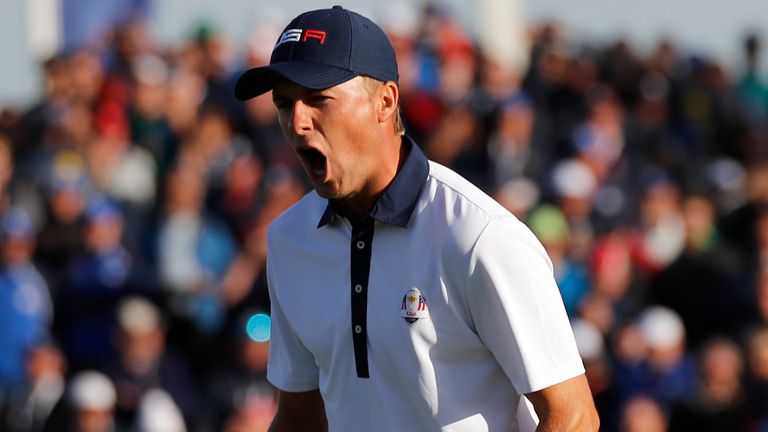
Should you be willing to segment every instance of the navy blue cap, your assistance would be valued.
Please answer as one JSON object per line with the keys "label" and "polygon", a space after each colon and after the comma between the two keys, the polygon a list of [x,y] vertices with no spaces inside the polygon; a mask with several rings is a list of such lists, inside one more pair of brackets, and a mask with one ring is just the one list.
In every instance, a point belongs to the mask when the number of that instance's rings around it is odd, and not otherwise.
{"label": "navy blue cap", "polygon": [[121,219],[122,215],[118,205],[111,199],[105,196],[95,196],[88,203],[85,210],[85,217],[89,222],[93,222],[107,220]]}
{"label": "navy blue cap", "polygon": [[239,79],[235,87],[235,96],[241,100],[253,98],[272,89],[276,78],[283,78],[303,87],[317,90],[335,86],[360,75],[372,77],[381,81],[398,81],[397,64],[393,47],[382,29],[366,17],[338,6],[332,8],[306,12],[293,19],[282,32],[273,50],[269,65],[248,70]]}

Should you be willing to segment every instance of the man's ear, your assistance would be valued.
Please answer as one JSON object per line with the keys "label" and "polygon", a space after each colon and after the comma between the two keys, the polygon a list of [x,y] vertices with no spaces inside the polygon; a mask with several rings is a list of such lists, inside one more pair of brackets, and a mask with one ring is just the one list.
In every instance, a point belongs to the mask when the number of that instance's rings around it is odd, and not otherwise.
{"label": "man's ear", "polygon": [[378,88],[377,95],[377,118],[380,123],[384,123],[394,116],[398,106],[399,100],[399,90],[397,84],[392,81],[387,81]]}

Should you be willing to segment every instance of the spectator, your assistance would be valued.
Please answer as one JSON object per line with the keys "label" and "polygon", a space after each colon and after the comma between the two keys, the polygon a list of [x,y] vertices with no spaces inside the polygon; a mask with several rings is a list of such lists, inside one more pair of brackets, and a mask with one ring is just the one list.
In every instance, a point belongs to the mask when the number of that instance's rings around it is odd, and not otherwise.
{"label": "spectator", "polygon": [[[119,354],[106,368],[116,387],[116,413],[120,423],[125,425],[140,424],[154,424],[159,413],[152,411],[151,401],[157,402],[156,408],[161,411],[177,412],[183,416],[182,427],[187,423],[194,426],[191,430],[203,430],[206,424],[206,413],[200,404],[200,392],[192,376],[188,363],[173,349],[167,346],[166,333],[160,312],[154,305],[145,299],[137,297],[129,297],[121,302],[116,311],[118,327],[116,334],[116,343]],[[172,430],[178,430],[179,426],[173,426]]]}
{"label": "spectator", "polygon": [[6,136],[0,133],[0,213],[3,213],[10,203],[9,190],[10,181],[13,177],[14,165],[10,139]]}
{"label": "spectator", "polygon": [[181,413],[171,397],[164,391],[160,389],[151,389],[145,393],[141,399],[135,424],[133,430],[144,432],[186,432],[187,430]]}
{"label": "spectator", "polygon": [[26,359],[26,375],[27,379],[25,383],[13,389],[8,398],[5,415],[0,420],[0,426],[9,432],[40,432],[63,395],[65,388],[65,380],[66,364],[63,354],[54,344],[45,341],[31,349]]}
{"label": "spectator", "polygon": [[115,353],[111,343],[111,338],[115,328],[114,314],[118,303],[123,297],[145,287],[139,285],[136,280],[134,261],[123,245],[124,219],[115,203],[104,197],[95,197],[88,204],[85,213],[85,223],[82,235],[85,243],[83,252],[71,257],[66,266],[67,271],[64,284],[59,295],[57,325],[62,346],[74,370],[103,367]]}
{"label": "spectator", "polygon": [[652,399],[641,396],[637,396],[628,401],[623,410],[621,426],[620,430],[623,432],[663,432],[667,431],[668,421],[667,417],[659,405]]}
{"label": "spectator", "polygon": [[29,215],[23,209],[13,208],[0,215],[0,317],[0,347],[0,399],[14,387],[26,384],[25,359],[32,349],[50,336],[50,326],[53,319],[53,308],[47,285],[32,261],[35,247],[35,228]]}
{"label": "spectator", "polygon": [[640,212],[636,234],[638,239],[640,265],[650,274],[654,274],[672,263],[682,251],[685,243],[685,229],[679,185],[672,180],[667,173],[654,167],[648,167],[642,175],[642,194],[639,210]]}
{"label": "spectator", "polygon": [[764,128],[765,120],[768,119],[768,84],[761,78],[759,68],[762,52],[762,39],[758,33],[752,32],[745,37],[743,41],[743,50],[745,63],[743,73],[736,83],[736,86],[742,101],[744,112],[750,122]]}
{"label": "spectator", "polygon": [[120,106],[114,103],[105,103],[100,107],[95,120],[98,135],[86,151],[88,169],[91,174],[92,180],[99,189],[106,192],[114,199],[123,203],[131,209],[146,210],[154,200],[156,191],[155,180],[156,167],[155,162],[150,153],[141,147],[132,144],[129,140],[129,129],[128,119]]}
{"label": "spectator", "polygon": [[693,195],[683,199],[683,216],[685,227],[685,246],[680,255],[660,272],[652,283],[650,297],[651,302],[669,307],[679,314],[685,326],[690,348],[695,348],[714,334],[730,333],[734,335],[745,305],[738,292],[734,292],[731,279],[726,269],[728,264],[727,250],[719,242],[715,225],[715,215],[712,203],[706,197]]}
{"label": "spectator", "polygon": [[243,146],[230,155],[231,159],[219,175],[215,183],[209,186],[210,206],[218,217],[227,223],[232,233],[239,238],[244,237],[246,228],[257,214],[261,205],[261,200],[263,173],[263,168],[259,159],[255,158],[249,148]]}
{"label": "spectator", "polygon": [[[243,428],[249,425],[255,430],[265,430],[274,415],[276,408],[276,391],[266,378],[266,371],[269,348],[269,341],[262,336],[248,331],[246,320],[242,319],[234,332],[234,349],[231,357],[233,361],[211,374],[211,379],[208,385],[208,392],[212,397],[211,401],[216,408],[220,424],[224,425],[228,428]],[[256,319],[257,315],[250,310],[241,316],[251,321]],[[261,313],[260,317],[268,317],[268,314]],[[268,333],[268,329],[258,329]]]}
{"label": "spectator", "polygon": [[54,410],[43,429],[44,432],[118,432],[123,430],[117,422],[114,416],[116,393],[114,385],[110,379],[99,372],[88,370],[76,374],[69,383],[65,394]]}
{"label": "spectator", "polygon": [[164,215],[160,223],[158,239],[158,270],[160,278],[174,312],[180,319],[190,322],[201,335],[211,339],[217,335],[224,323],[224,306],[222,302],[220,282],[235,256],[236,244],[226,225],[205,210],[203,204],[205,193],[203,172],[191,162],[180,164],[171,174],[168,180],[168,198]]}
{"label": "spectator", "polygon": [[747,341],[747,363],[748,375],[747,400],[750,407],[750,412],[749,417],[752,426],[757,430],[768,427],[768,326],[763,325],[752,330],[748,336]]}
{"label": "spectator", "polygon": [[724,430],[748,431],[748,410],[745,390],[742,385],[743,365],[741,349],[730,339],[718,338],[709,341],[703,348],[699,361],[700,373],[698,391],[673,405],[670,420],[670,431],[720,431]]}
{"label": "spectator", "polygon": [[595,195],[599,186],[598,180],[586,164],[577,159],[565,159],[557,163],[552,170],[551,176],[548,180],[550,188],[549,194],[553,196],[555,203],[563,212],[567,220],[572,237],[572,251],[575,259],[583,263],[587,262],[595,232],[594,225],[591,218]]}
{"label": "spectator", "polygon": [[38,237],[37,257],[41,263],[49,281],[53,281],[52,291],[56,294],[59,290],[58,282],[65,279],[62,268],[64,264],[84,250],[83,232],[85,207],[89,193],[89,182],[84,161],[78,153],[66,150],[55,153],[45,172],[45,199],[46,207],[44,223]]}
{"label": "spectator", "polygon": [[607,348],[605,344],[603,335],[597,327],[588,321],[576,317],[572,322],[572,327],[579,352],[584,362],[585,372],[601,421],[601,430],[615,430],[617,422],[617,412],[620,401],[614,383],[614,378]]}
{"label": "spectator", "polygon": [[679,316],[669,309],[657,306],[652,306],[643,311],[638,320],[640,334],[648,350],[646,359],[642,362],[638,377],[637,387],[630,393],[644,393],[654,398],[664,409],[668,409],[689,395],[695,387],[695,367],[689,355],[685,349],[685,331]]}
{"label": "spectator", "polygon": [[599,238],[595,243],[592,253],[590,276],[593,294],[605,297],[610,300],[613,309],[618,321],[630,320],[639,313],[642,306],[646,304],[646,278],[642,271],[638,269],[633,260],[632,242],[630,236],[620,231],[615,231]]}
{"label": "spectator", "polygon": [[568,225],[562,212],[556,207],[545,204],[535,209],[528,220],[528,225],[544,246],[553,264],[556,280],[561,292],[566,309],[570,316],[575,316],[590,287],[590,283],[587,269],[580,263],[572,259],[569,255],[569,247],[570,235]]}
{"label": "spectator", "polygon": [[266,278],[266,241],[269,224],[281,213],[300,199],[304,191],[303,185],[288,171],[277,169],[267,174],[264,200],[259,212],[255,217],[252,225],[247,232],[239,254],[229,267],[222,280],[222,299],[228,309],[229,321],[238,320],[241,314],[250,308],[269,309],[269,301]]}

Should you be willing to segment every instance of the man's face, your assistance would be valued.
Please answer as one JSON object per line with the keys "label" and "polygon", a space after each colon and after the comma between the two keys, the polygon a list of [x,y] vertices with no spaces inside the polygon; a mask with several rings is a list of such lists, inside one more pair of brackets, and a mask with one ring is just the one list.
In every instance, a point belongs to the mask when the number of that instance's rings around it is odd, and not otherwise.
{"label": "man's face", "polygon": [[378,161],[374,137],[377,121],[374,104],[360,76],[339,85],[322,90],[310,90],[287,81],[278,82],[273,91],[273,100],[278,110],[279,121],[283,131],[303,165],[319,195],[328,199],[343,199],[366,193],[374,179]]}

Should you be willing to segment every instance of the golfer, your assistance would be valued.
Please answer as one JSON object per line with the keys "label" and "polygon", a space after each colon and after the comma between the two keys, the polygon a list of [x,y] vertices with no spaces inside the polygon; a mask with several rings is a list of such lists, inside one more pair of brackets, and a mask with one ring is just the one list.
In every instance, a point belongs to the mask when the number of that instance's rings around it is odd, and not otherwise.
{"label": "golfer", "polygon": [[535,236],[508,211],[455,172],[429,160],[404,132],[399,113],[398,69],[393,48],[382,30],[367,18],[338,6],[301,14],[289,23],[277,40],[269,65],[244,72],[235,87],[236,96],[243,101],[271,90],[282,130],[302,163],[315,189],[274,221],[269,231],[267,269],[272,308],[272,328],[268,378],[279,390],[278,409],[271,431],[501,431],[536,430],[547,431],[598,430],[598,419],[549,259]]}

